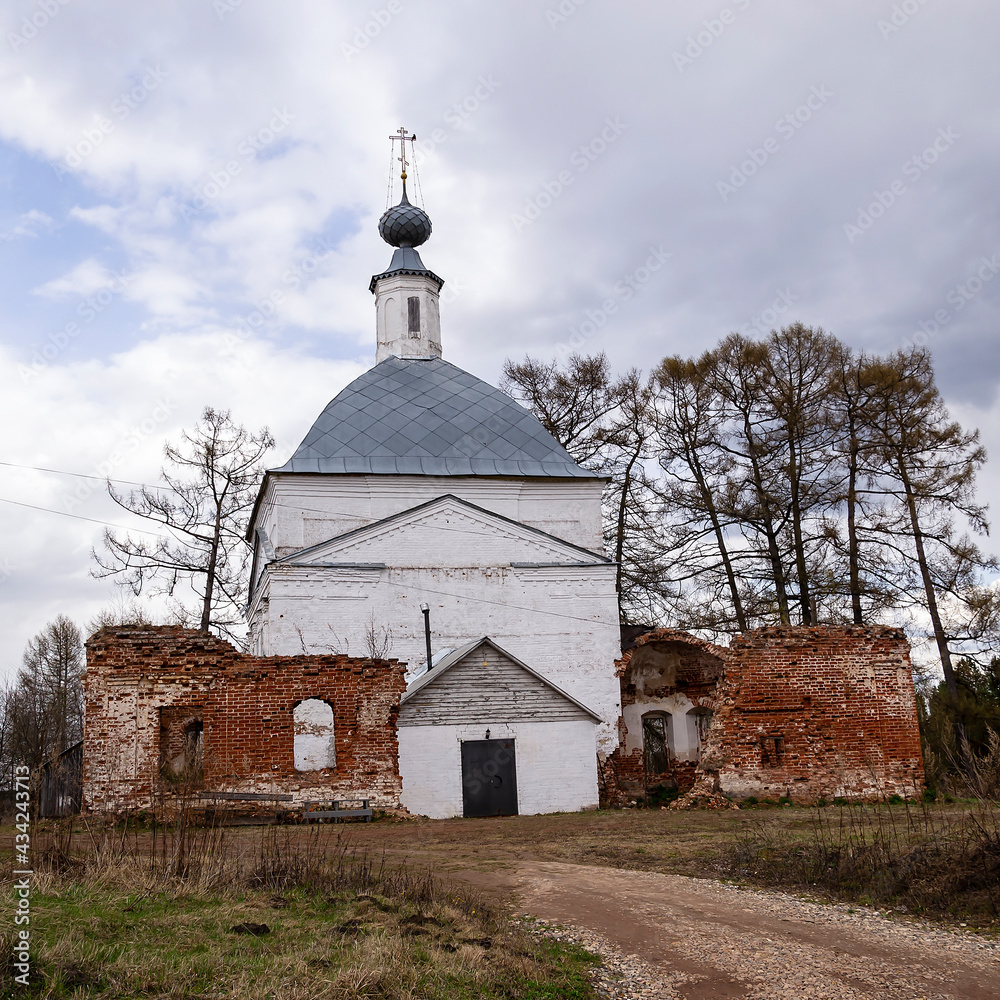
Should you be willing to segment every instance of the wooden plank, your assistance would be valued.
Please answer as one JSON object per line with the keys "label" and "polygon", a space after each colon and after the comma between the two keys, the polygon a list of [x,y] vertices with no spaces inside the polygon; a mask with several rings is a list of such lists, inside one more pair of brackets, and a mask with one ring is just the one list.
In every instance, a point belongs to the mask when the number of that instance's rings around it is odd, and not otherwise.
{"label": "wooden plank", "polygon": [[199,792],[196,797],[210,799],[230,801],[267,802],[292,802],[294,797],[290,794],[268,793],[211,792]]}
{"label": "wooden plank", "polygon": [[360,809],[328,810],[310,810],[303,813],[304,818],[309,819],[356,817],[372,817],[374,811],[370,808],[364,808]]}
{"label": "wooden plank", "polygon": [[585,712],[518,665],[490,648],[485,651],[485,667],[483,663],[484,650],[480,647],[450,669],[439,683],[427,688],[408,700],[401,710],[401,721],[405,725],[407,719],[444,724],[467,723],[471,724],[574,721],[591,718]]}

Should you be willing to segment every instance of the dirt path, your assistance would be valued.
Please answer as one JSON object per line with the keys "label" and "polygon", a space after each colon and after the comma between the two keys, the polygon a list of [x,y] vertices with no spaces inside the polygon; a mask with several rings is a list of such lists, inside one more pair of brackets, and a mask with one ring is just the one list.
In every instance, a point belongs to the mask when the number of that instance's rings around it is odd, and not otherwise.
{"label": "dirt path", "polygon": [[1000,951],[974,937],[886,919],[870,911],[810,903],[793,897],[678,876],[551,862],[520,861],[505,870],[458,870],[451,874],[484,888],[515,893],[521,912],[540,920],[573,928],[571,936],[603,954],[624,979],[615,993],[619,997],[737,998],[805,1000],[836,998],[995,1000],[1000,996]]}

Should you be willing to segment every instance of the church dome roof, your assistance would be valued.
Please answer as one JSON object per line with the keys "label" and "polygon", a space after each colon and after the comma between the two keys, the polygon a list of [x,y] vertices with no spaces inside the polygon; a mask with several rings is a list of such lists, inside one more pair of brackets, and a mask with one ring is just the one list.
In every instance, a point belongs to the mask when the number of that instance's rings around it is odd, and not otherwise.
{"label": "church dome roof", "polygon": [[274,473],[311,473],[596,478],[595,474],[578,465],[530,412],[496,388],[442,359],[402,359],[391,356],[353,381],[326,406],[290,460]]}
{"label": "church dome roof", "polygon": [[401,201],[382,214],[379,223],[379,232],[384,241],[395,247],[417,247],[429,240],[432,230],[431,220],[424,210],[411,204],[408,199],[404,179]]}

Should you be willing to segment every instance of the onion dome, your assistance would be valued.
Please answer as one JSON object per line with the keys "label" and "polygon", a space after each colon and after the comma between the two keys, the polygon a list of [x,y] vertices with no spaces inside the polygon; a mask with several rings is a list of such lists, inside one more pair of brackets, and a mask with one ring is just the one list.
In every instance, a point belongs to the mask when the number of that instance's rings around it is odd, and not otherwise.
{"label": "onion dome", "polygon": [[379,223],[379,232],[384,241],[395,247],[417,247],[429,240],[432,230],[432,225],[428,215],[420,208],[411,204],[407,198],[404,173],[402,196],[400,202],[386,211],[381,217]]}

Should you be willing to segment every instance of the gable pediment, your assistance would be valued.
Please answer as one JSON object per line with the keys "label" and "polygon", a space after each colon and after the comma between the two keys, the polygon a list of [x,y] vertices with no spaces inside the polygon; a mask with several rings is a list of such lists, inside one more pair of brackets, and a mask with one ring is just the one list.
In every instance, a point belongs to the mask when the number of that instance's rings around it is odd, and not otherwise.
{"label": "gable pediment", "polygon": [[530,526],[509,519],[451,495],[447,495],[285,556],[279,563],[303,566],[352,563],[418,567],[466,567],[508,565],[515,563],[576,566],[611,563],[605,557],[571,544]]}
{"label": "gable pediment", "polygon": [[540,674],[505,650],[487,636],[454,651],[439,664],[412,682],[401,699],[399,722],[400,727],[427,725],[456,725],[531,722],[601,721],[598,715]]}

